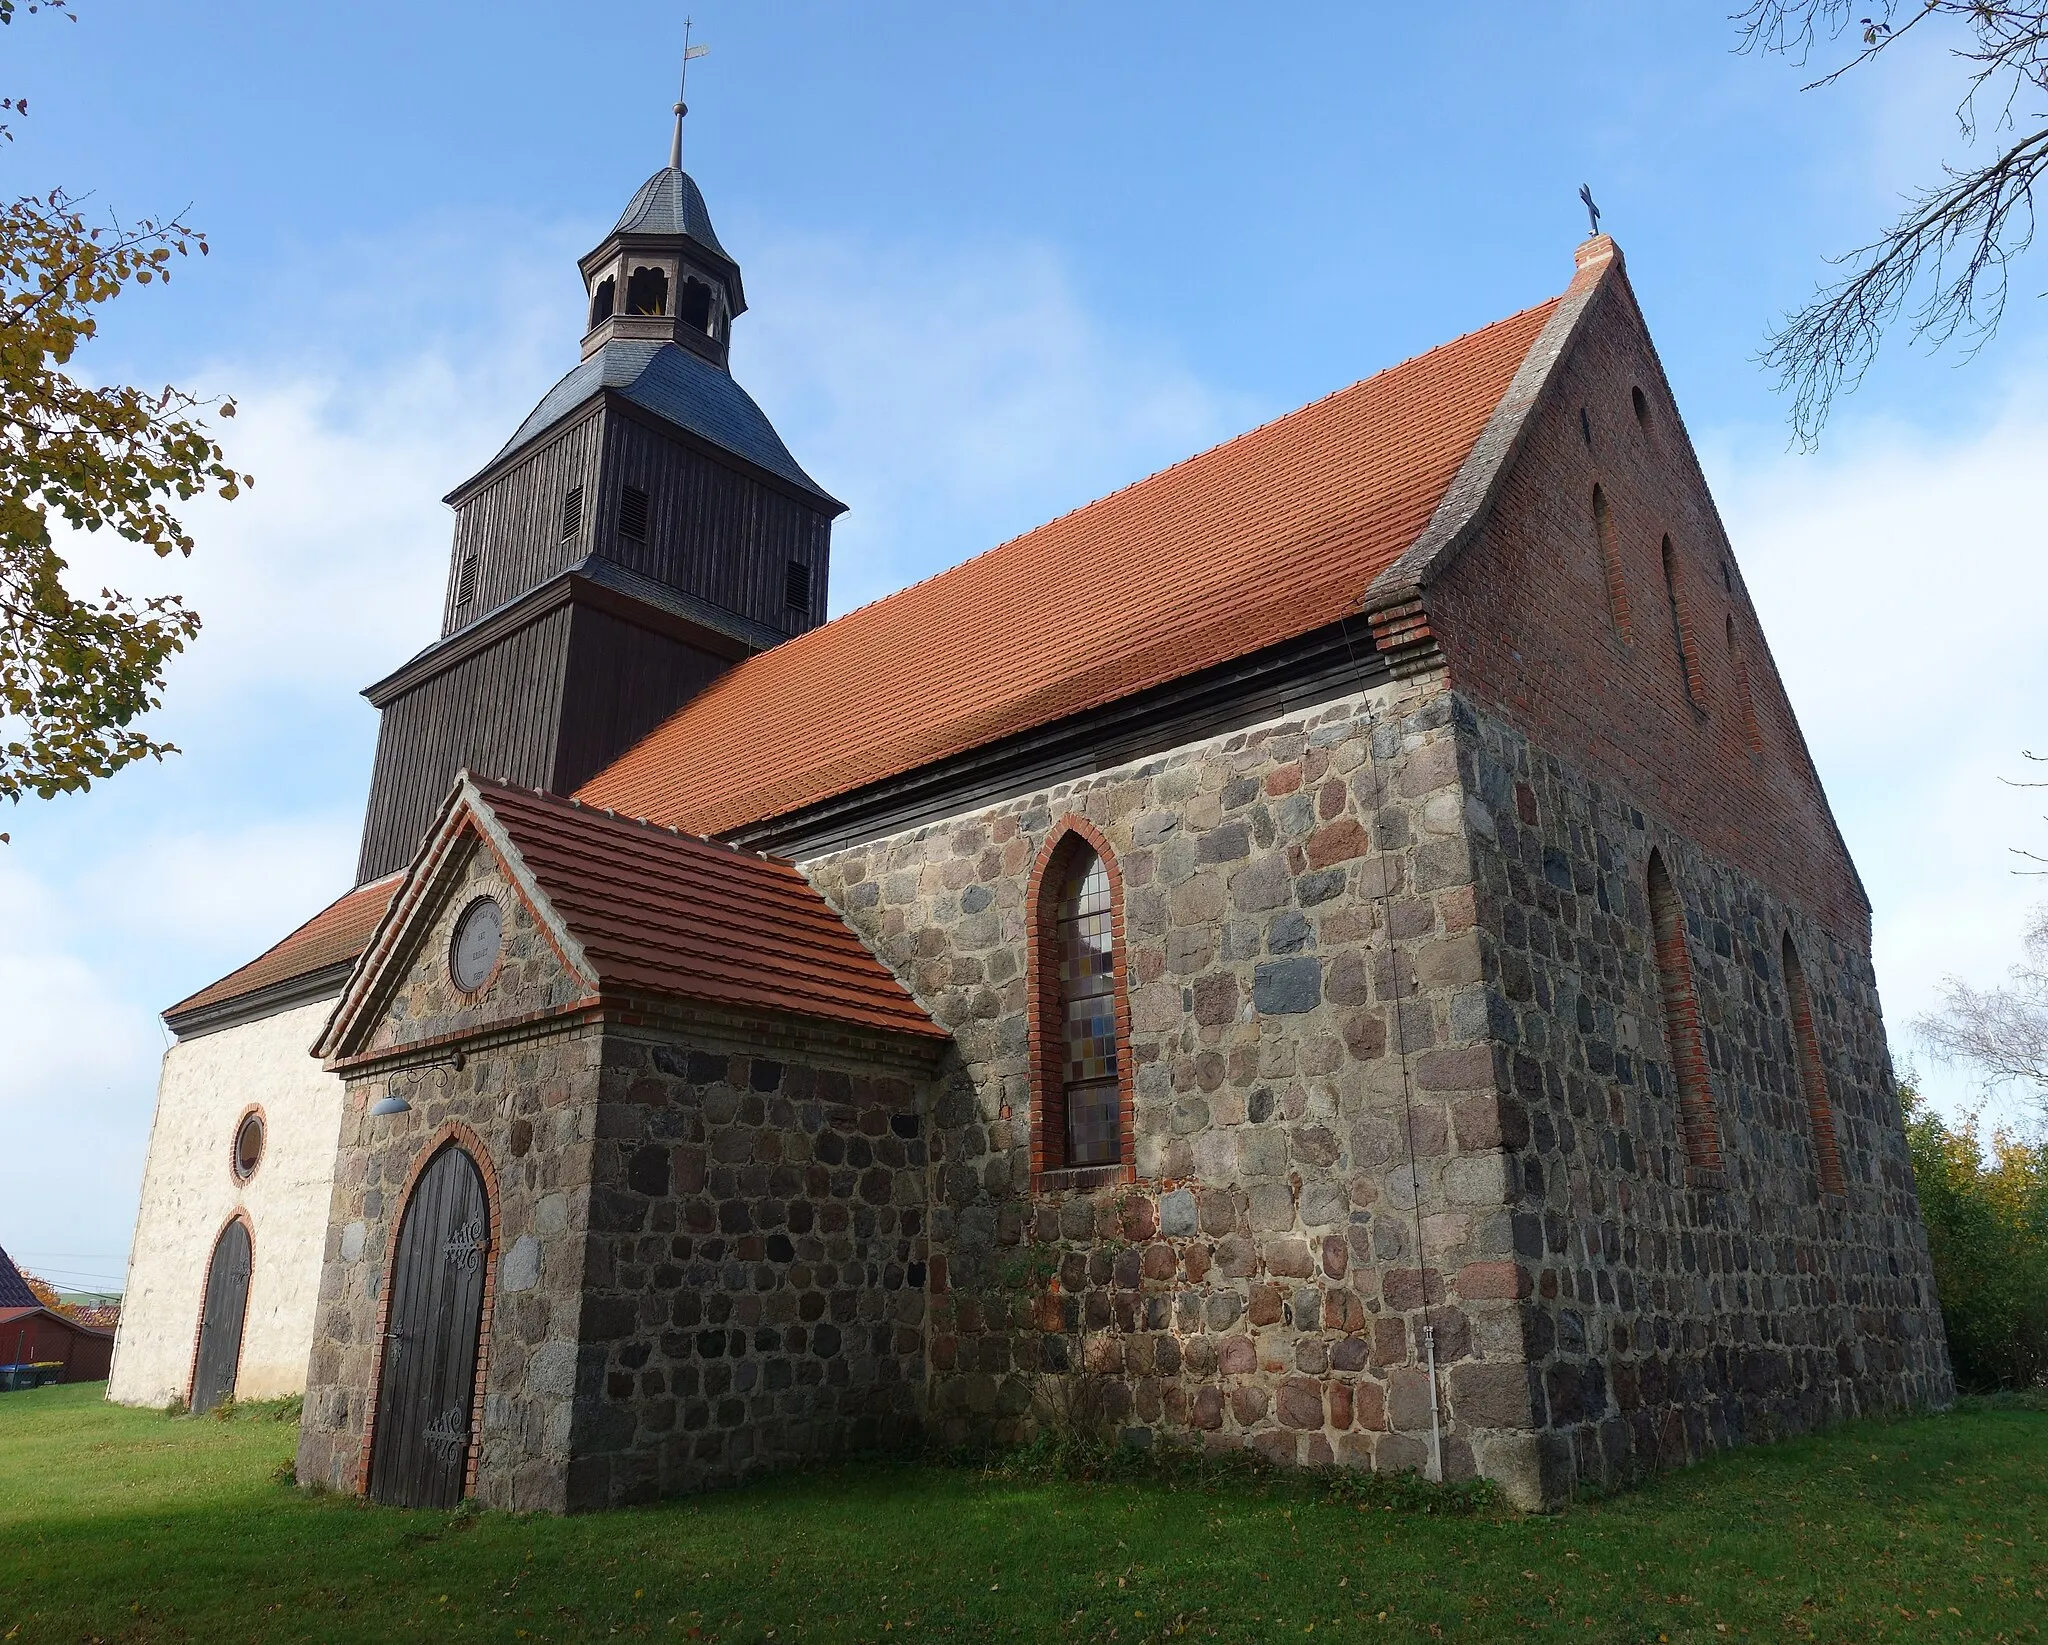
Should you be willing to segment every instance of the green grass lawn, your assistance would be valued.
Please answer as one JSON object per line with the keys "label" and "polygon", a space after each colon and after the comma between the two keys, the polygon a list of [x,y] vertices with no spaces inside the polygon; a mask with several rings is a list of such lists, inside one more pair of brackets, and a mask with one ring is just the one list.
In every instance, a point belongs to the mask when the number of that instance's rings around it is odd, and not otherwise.
{"label": "green grass lawn", "polygon": [[1030,1484],[965,1468],[859,1463],[653,1509],[562,1519],[379,1509],[278,1483],[297,1430],[263,1413],[181,1420],[110,1407],[90,1385],[0,1395],[0,1641],[242,1641],[695,1639],[784,1641],[961,1639],[1484,1640],[2041,1640],[2048,1614],[2048,1412],[1987,1405],[1725,1456],[1642,1489],[1546,1518],[1432,1515],[1334,1500],[1314,1485]]}

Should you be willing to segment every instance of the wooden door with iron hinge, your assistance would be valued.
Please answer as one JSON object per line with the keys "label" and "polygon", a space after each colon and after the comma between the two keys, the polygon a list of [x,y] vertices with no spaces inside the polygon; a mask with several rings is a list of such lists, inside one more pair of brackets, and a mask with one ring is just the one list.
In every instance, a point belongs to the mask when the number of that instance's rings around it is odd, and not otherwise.
{"label": "wooden door with iron hinge", "polygon": [[403,1213],[392,1272],[377,1394],[369,1490],[376,1501],[405,1506],[451,1507],[462,1499],[467,1475],[484,1285],[489,1257],[489,1209],[482,1178],[473,1159],[453,1143],[436,1156],[418,1180]]}

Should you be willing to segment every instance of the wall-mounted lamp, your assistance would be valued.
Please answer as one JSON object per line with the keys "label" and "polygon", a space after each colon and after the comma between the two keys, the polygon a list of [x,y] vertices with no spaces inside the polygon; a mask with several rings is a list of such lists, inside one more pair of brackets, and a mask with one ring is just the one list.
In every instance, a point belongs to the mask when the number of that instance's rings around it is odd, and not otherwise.
{"label": "wall-mounted lamp", "polygon": [[[411,1112],[411,1105],[393,1090],[386,1094],[368,1109],[371,1117],[391,1116]],[[446,1058],[418,1065],[422,1067],[448,1066],[459,1072],[465,1065],[466,1059],[462,1050],[456,1049]]]}

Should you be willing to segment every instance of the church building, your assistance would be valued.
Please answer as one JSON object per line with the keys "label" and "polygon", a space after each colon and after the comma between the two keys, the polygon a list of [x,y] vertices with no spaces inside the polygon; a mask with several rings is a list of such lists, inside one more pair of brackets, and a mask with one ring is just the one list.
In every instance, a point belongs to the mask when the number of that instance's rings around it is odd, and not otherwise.
{"label": "church building", "polygon": [[805,471],[728,369],[742,280],[677,145],[580,268],[588,305],[581,358],[481,471],[459,486],[441,637],[366,692],[382,716],[355,888],[253,962],[174,1007],[110,1395],[191,1406],[304,1390],[299,1479],[394,1502],[573,1510],[649,1500],[854,1446],[1014,1441],[1057,1404],[1137,1443],[1249,1447],[1278,1462],[1493,1477],[1520,1504],[1861,1412],[1947,1402],[1953,1389],[1871,963],[1869,911],[1612,239],[1586,239],[1564,291],[828,623],[833,500]]}

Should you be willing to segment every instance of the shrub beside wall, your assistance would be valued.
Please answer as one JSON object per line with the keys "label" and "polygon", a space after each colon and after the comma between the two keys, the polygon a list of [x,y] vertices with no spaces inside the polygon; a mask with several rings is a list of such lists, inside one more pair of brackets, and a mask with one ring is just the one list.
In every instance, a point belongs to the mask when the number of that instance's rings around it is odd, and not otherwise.
{"label": "shrub beside wall", "polygon": [[1968,1391],[2048,1385],[2048,1143],[2028,1143],[2004,1131],[1994,1131],[1986,1146],[1974,1113],[1953,1126],[1932,1111],[1906,1081],[1900,1084],[1916,1178],[1957,1384]]}

